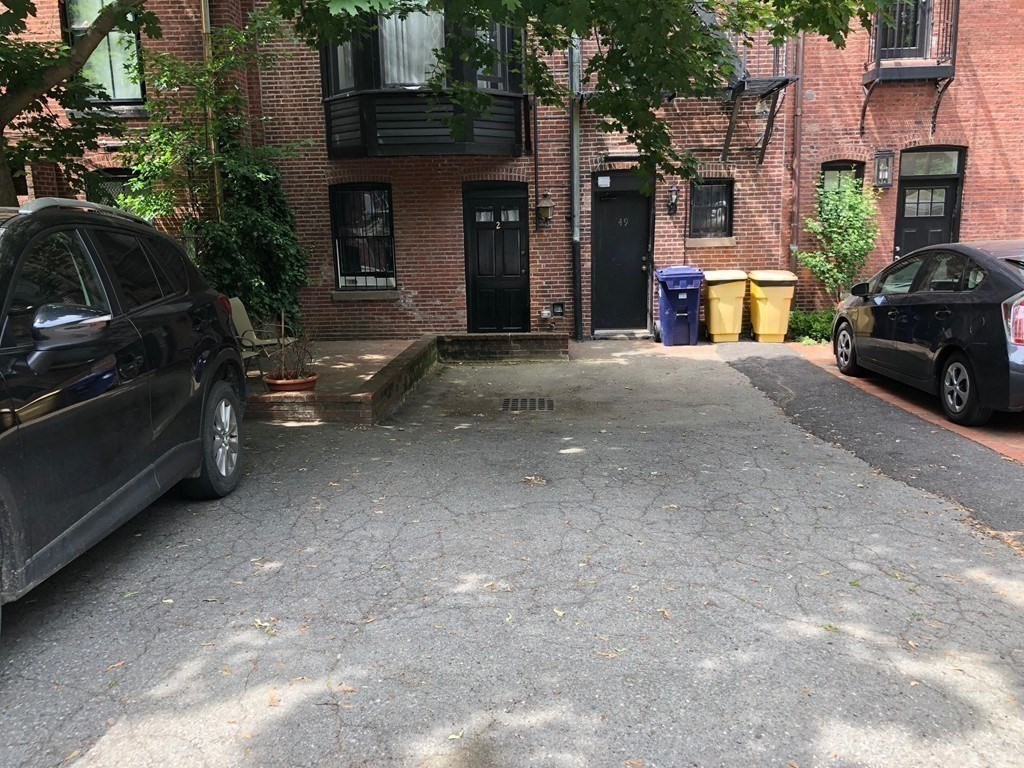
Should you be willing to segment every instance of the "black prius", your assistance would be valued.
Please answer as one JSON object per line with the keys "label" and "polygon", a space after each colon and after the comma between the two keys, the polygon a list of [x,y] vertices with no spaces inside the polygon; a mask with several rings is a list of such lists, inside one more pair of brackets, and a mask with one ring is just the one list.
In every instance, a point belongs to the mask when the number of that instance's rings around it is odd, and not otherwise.
{"label": "black prius", "polygon": [[939,395],[947,418],[962,425],[981,425],[995,411],[1024,411],[1024,240],[979,242],[931,246],[905,256],[863,283],[853,285],[850,296],[838,306],[833,329],[834,351],[839,371],[855,377],[866,369]]}
{"label": "black prius", "polygon": [[210,289],[176,243],[142,220],[110,208],[80,201],[46,198],[17,209],[0,209],[0,596],[0,604],[16,599],[93,545],[177,484],[195,498],[216,498],[231,492],[240,480],[242,452],[240,432],[244,386],[243,366],[231,323],[229,300]]}

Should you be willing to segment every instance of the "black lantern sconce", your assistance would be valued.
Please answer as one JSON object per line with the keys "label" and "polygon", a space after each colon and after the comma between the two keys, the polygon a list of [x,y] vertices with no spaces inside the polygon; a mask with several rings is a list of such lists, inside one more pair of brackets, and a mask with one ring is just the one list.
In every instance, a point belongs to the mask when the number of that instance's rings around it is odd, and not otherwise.
{"label": "black lantern sconce", "polygon": [[550,225],[552,220],[555,204],[551,199],[549,193],[544,193],[541,200],[536,207],[536,216],[538,224],[544,226]]}
{"label": "black lantern sconce", "polygon": [[893,167],[895,154],[893,150],[878,150],[875,155],[874,164],[874,181],[873,186],[877,189],[887,189],[892,187],[893,181]]}
{"label": "black lantern sconce", "polygon": [[678,202],[680,189],[678,183],[673,183],[669,190],[667,209],[668,214],[672,216],[676,214],[678,210]]}

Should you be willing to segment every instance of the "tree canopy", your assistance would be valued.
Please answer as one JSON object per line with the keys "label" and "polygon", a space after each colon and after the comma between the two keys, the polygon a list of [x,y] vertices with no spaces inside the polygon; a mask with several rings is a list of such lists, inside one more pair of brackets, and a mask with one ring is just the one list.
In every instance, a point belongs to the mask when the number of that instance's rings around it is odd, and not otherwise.
{"label": "tree canopy", "polygon": [[[718,95],[736,70],[735,47],[750,44],[756,33],[765,32],[777,44],[803,32],[821,34],[841,48],[854,27],[869,24],[873,14],[892,0],[602,0],[272,0],[283,17],[294,20],[299,34],[316,47],[352,40],[364,32],[378,13],[410,14],[427,10],[444,11],[449,28],[484,29],[494,22],[529,31],[525,50],[509,53],[521,62],[526,86],[545,103],[559,102],[565,97],[544,58],[569,47],[574,37],[597,40],[599,50],[587,60],[584,75],[588,109],[603,119],[601,130],[624,134],[639,150],[642,170],[649,174],[684,170],[689,163],[684,151],[673,145],[668,127],[656,113],[667,97],[702,97]],[[496,55],[478,36],[449,36],[439,58],[442,64],[434,78],[435,86],[452,88],[444,63],[466,58],[490,65]],[[471,93],[454,94],[471,109],[481,106]]]}
{"label": "tree canopy", "polygon": [[[765,31],[778,43],[802,32],[821,34],[841,47],[856,23],[868,24],[873,14],[891,0],[605,0],[272,0],[272,8],[294,23],[298,34],[315,47],[352,40],[367,30],[378,13],[410,14],[428,10],[443,10],[451,28],[486,29],[494,22],[529,31],[524,49],[508,53],[521,68],[528,89],[544,102],[559,102],[566,97],[547,64],[547,56],[569,47],[574,37],[596,39],[599,50],[587,60],[584,78],[589,93],[588,108],[603,119],[602,130],[622,133],[637,146],[646,173],[675,172],[687,165],[685,152],[673,146],[668,128],[656,113],[668,95],[679,97],[716,95],[736,69],[732,44],[745,45],[757,31]],[[142,0],[111,0],[72,45],[60,40],[41,42],[24,37],[29,19],[37,14],[34,0],[6,0],[0,15],[0,206],[17,203],[9,165],[43,159],[61,164],[72,178],[83,170],[77,160],[85,150],[96,147],[99,135],[118,132],[118,121],[95,105],[103,99],[102,89],[79,75],[93,51],[115,29],[159,37],[158,20]],[[472,60],[488,67],[497,54],[477,35],[450,35],[432,82],[454,89],[453,97],[471,110],[482,108],[482,96],[446,77],[446,62]]]}

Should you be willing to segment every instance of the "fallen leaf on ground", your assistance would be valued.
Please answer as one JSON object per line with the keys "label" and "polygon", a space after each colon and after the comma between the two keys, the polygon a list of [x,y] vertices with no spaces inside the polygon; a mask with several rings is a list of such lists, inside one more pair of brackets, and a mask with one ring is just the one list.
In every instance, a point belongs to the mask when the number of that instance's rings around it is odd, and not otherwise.
{"label": "fallen leaf on ground", "polygon": [[124,666],[126,662],[123,660],[113,664],[106,668],[105,673],[117,668]]}
{"label": "fallen leaf on ground", "polygon": [[659,612],[664,619],[666,620],[670,620],[669,612],[665,609],[659,609]]}
{"label": "fallen leaf on ground", "polygon": [[450,734],[448,737],[449,740],[457,740],[462,738],[464,734],[464,729],[455,734]]}
{"label": "fallen leaf on ground", "polygon": [[554,613],[560,618],[565,616],[565,612],[558,609],[554,609]]}
{"label": "fallen leaf on ground", "polygon": [[276,689],[272,688],[268,695],[268,699],[267,704],[268,707],[276,707],[280,705],[280,700],[276,693]]}

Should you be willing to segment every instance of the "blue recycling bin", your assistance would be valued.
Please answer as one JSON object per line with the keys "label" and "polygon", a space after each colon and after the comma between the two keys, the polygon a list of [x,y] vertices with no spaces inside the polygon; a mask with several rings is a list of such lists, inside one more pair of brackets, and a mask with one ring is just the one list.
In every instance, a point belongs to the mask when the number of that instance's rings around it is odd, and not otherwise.
{"label": "blue recycling bin", "polygon": [[655,271],[660,284],[659,309],[662,342],[664,346],[687,345],[696,345],[698,340],[699,313],[701,289],[704,274],[700,269],[689,266],[673,266]]}

